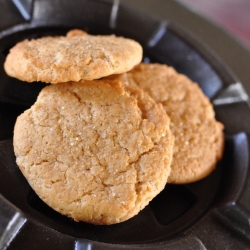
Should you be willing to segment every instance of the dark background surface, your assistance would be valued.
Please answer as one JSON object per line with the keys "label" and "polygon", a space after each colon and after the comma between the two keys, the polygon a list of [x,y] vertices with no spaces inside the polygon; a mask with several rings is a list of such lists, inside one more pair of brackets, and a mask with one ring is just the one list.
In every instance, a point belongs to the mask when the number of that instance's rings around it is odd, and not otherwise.
{"label": "dark background surface", "polygon": [[172,21],[180,25],[188,31],[192,33],[196,38],[206,45],[211,49],[230,67],[240,80],[247,91],[248,95],[250,95],[250,52],[247,47],[242,45],[237,39],[217,26],[216,26],[203,17],[192,12],[182,5],[181,4],[171,0],[123,0],[122,2],[130,5],[147,12],[161,19],[165,19],[169,21]]}
{"label": "dark background surface", "polygon": [[[176,250],[191,249],[246,249],[250,241],[249,225],[250,203],[249,195],[250,191],[249,154],[249,132],[250,116],[249,107],[246,102],[233,103],[229,105],[220,105],[216,107],[216,113],[226,126],[227,138],[224,159],[215,172],[203,181],[185,186],[170,186],[146,209],[136,217],[126,223],[107,227],[96,227],[82,223],[76,224],[48,208],[34,193],[16,167],[12,144],[12,129],[17,115],[21,110],[22,101],[27,104],[35,101],[36,91],[42,86],[28,85],[9,78],[3,73],[0,88],[3,103],[2,110],[1,125],[2,137],[10,140],[0,142],[0,164],[2,171],[0,175],[0,190],[4,197],[1,201],[6,205],[5,212],[0,214],[6,223],[2,225],[2,232],[13,215],[18,215],[15,207],[8,203],[9,201],[22,211],[18,220],[29,218],[15,238],[10,232],[11,243],[7,250],[34,249],[116,249],[172,249]],[[121,1],[158,18],[167,20],[171,23],[179,25],[194,35],[196,39],[213,50],[235,73],[250,94],[248,65],[250,65],[250,52],[227,34],[204,19],[191,12],[175,1],[167,0],[127,0]],[[72,1],[64,0],[54,0],[54,6],[47,3],[51,0],[35,0],[34,12],[30,11],[32,19],[39,23],[65,24],[70,21],[77,24],[87,22],[87,26],[99,28],[90,30],[96,32],[109,21],[110,6],[106,4],[107,0],[100,1],[98,7],[93,3],[97,1],[87,0]],[[169,53],[179,44],[182,56],[186,50],[181,49],[185,44],[175,42],[176,38],[171,31],[175,31],[176,25],[168,25],[164,42],[172,46],[166,51],[162,51],[165,45],[160,43],[159,47],[152,49],[151,53],[158,49],[156,54],[167,54],[169,60],[175,62],[175,56],[179,53]],[[7,0],[0,0],[0,17],[7,16],[1,20],[0,24],[6,28],[22,22],[23,18],[20,12],[14,11],[11,19],[8,10],[13,8],[13,1]],[[47,29],[38,29],[38,34],[27,29],[29,22],[24,23],[25,30],[2,40],[2,51],[0,59],[3,61],[10,46],[8,42],[13,43],[27,36],[46,34]],[[142,19],[134,23],[135,27],[129,27],[132,33],[139,38],[157,28],[158,23],[150,19],[146,14]],[[218,89],[224,89],[238,80],[216,64],[206,52],[207,57],[222,79],[223,84],[217,84]],[[127,18],[118,20],[120,29],[125,29],[136,20],[138,13],[132,16],[127,10],[121,8],[119,14],[123,17],[128,14]],[[200,73],[201,64],[184,64],[187,59],[184,54],[177,63],[194,69]],[[144,242],[148,243],[151,238],[156,240],[156,244],[146,245],[123,245],[119,243],[129,244]],[[74,5],[79,1],[89,3],[89,8],[85,9],[81,6],[76,9]],[[162,221],[168,218],[165,211],[170,211],[171,220],[175,211],[178,216],[172,221]],[[184,207],[180,202],[186,205],[187,213],[177,210]],[[32,0],[18,0],[29,5]],[[189,43],[191,49],[196,49],[195,44]],[[201,63],[202,57],[194,56]],[[29,18],[29,7],[27,10],[27,18]],[[56,29],[48,32],[60,32]],[[208,81],[213,80],[209,74]],[[1,8],[3,2],[8,3]],[[171,198],[176,201],[174,206]],[[73,16],[70,12],[79,14]],[[204,84],[208,87],[214,84]],[[93,26],[89,19],[96,24]],[[178,69],[185,70],[185,66]],[[147,43],[149,37],[145,36]],[[4,208],[0,202],[0,208]],[[18,31],[15,26],[14,32]],[[166,208],[165,204],[171,206]],[[149,226],[153,224],[158,227]]]}

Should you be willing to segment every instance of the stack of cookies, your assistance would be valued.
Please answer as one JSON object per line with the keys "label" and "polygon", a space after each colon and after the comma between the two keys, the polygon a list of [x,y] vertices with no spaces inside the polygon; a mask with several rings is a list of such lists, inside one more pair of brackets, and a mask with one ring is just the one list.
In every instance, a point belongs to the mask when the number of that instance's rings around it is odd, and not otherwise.
{"label": "stack of cookies", "polygon": [[157,194],[163,190],[167,182],[181,184],[197,181],[205,177],[215,168],[217,161],[221,158],[223,149],[223,125],[215,120],[212,106],[198,86],[186,77],[177,73],[174,69],[165,65],[140,63],[142,59],[142,48],[138,43],[130,39],[113,36],[91,36],[80,30],[72,30],[64,37],[46,37],[30,41],[26,40],[13,47],[6,59],[4,67],[8,75],[27,82],[40,81],[51,84],[41,91],[34,105],[18,117],[14,130],[14,148],[17,164],[31,186],[42,200],[55,210],[78,221],[83,221],[95,224],[112,224],[124,221],[134,216],[150,202]]}

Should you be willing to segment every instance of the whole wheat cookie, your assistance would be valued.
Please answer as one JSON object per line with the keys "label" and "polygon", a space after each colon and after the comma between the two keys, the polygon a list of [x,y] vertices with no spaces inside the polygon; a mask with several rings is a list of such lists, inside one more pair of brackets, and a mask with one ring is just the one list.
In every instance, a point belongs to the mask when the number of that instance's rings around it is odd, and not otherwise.
{"label": "whole wheat cookie", "polygon": [[67,36],[45,37],[37,39],[27,40],[18,43],[12,48],[7,56],[4,66],[6,73],[11,76],[27,82],[40,81],[47,83],[53,83],[73,81],[98,79],[105,76],[122,73],[128,71],[140,62],[142,58],[142,48],[140,44],[133,40],[112,35],[100,36],[90,35],[80,30],[72,30],[68,32]]}
{"label": "whole wheat cookie", "polygon": [[172,183],[181,184],[197,181],[205,177],[213,171],[217,162],[222,156],[224,145],[224,137],[223,130],[224,126],[219,122],[215,120],[215,116],[213,108],[208,98],[203,93],[197,84],[193,83],[190,79],[183,75],[178,73],[171,67],[165,65],[155,64],[144,64],[142,63],[126,74],[113,77],[127,80],[129,84],[138,86],[151,96],[157,102],[161,102],[171,120],[171,130],[175,137],[175,141],[173,161],[171,166],[172,170],[168,182]]}
{"label": "whole wheat cookie", "polygon": [[95,80],[97,81],[86,81],[62,83],[45,87],[40,93],[36,102],[33,106],[18,117],[14,129],[14,149],[18,166],[32,187],[44,202],[57,211],[78,221],[83,221],[95,224],[112,224],[124,221],[135,215],[148,204],[150,200],[163,189],[169,176],[172,157],[174,140],[169,127],[170,121],[162,105],[157,103],[142,91],[132,87],[125,89],[120,81]]}

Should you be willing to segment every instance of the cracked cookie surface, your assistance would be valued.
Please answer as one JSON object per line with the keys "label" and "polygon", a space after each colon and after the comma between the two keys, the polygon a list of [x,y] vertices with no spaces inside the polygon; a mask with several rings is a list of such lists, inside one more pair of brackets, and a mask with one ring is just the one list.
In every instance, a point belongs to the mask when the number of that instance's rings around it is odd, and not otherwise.
{"label": "cracked cookie surface", "polygon": [[73,81],[98,79],[107,75],[123,73],[131,69],[141,61],[142,57],[142,49],[139,43],[133,40],[112,35],[100,36],[90,35],[80,30],[70,30],[66,36],[50,37],[45,37],[37,39],[27,40],[20,42],[13,47],[7,57],[4,66],[6,73],[11,76],[27,82],[40,81],[47,83],[53,83]]}
{"label": "cracked cookie surface", "polygon": [[162,106],[154,102],[149,96],[139,89],[131,87],[124,88],[123,84],[118,81],[98,80],[96,81],[86,81],[63,83],[47,86],[41,91],[35,104],[18,117],[14,131],[14,147],[17,164],[31,186],[40,197],[44,201],[55,210],[76,220],[88,222],[95,224],[112,224],[124,221],[135,215],[149,203],[165,186],[169,174],[173,151],[173,138],[169,126],[170,120]]}
{"label": "cracked cookie surface", "polygon": [[144,64],[142,63],[129,72],[112,78],[127,80],[130,85],[135,85],[141,88],[153,98],[157,102],[161,102],[171,120],[170,128],[175,137],[175,142],[173,159],[171,167],[171,173],[167,182],[179,184],[188,183],[200,180],[212,172],[216,166],[217,162],[222,156],[224,145],[223,125],[219,122],[215,120],[215,114],[212,105],[207,97],[203,93],[197,84],[193,83],[190,79],[183,75],[178,73],[171,67],[165,65],[155,64]]}

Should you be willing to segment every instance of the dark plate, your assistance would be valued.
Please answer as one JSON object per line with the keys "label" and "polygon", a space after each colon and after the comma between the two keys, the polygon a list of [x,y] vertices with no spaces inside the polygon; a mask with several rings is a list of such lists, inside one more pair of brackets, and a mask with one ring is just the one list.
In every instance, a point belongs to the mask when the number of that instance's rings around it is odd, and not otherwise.
{"label": "dark plate", "polygon": [[245,131],[250,123],[250,113],[247,95],[236,77],[212,52],[175,23],[155,19],[124,5],[119,5],[117,1],[82,1],[55,0],[52,5],[49,0],[13,0],[13,2],[0,0],[2,4],[0,14],[7,15],[8,22],[4,19],[0,21],[0,64],[2,65],[10,47],[26,38],[35,38],[47,35],[62,35],[71,28],[81,28],[92,34],[116,34],[132,38],[140,42],[144,48],[144,61],[165,63],[174,67],[181,73],[185,74],[198,83],[214,105],[217,117],[225,126],[226,142],[224,156],[213,173],[202,181],[187,185],[168,185],[146,208],[133,218],[120,224],[108,226],[94,226],[82,222],[78,223],[55,212],[39,199],[30,187],[16,166],[12,143],[13,129],[16,117],[34,103],[39,92],[45,85],[41,83],[25,83],[8,77],[1,66],[0,71],[1,82],[0,89],[0,248],[9,249],[151,249],[244,249],[250,242],[249,212],[250,206],[248,195],[250,189],[248,135]]}

